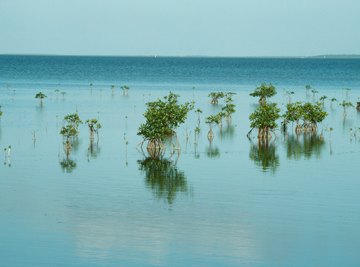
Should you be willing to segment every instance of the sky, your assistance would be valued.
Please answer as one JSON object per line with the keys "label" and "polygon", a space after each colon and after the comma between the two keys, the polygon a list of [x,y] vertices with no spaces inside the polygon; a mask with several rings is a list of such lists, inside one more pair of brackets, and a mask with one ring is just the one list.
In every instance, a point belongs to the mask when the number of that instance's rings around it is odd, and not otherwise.
{"label": "sky", "polygon": [[307,56],[329,54],[360,54],[360,0],[354,0],[0,0],[0,54],[45,54],[68,55],[113,55],[204,56],[233,56],[237,57],[256,56]]}

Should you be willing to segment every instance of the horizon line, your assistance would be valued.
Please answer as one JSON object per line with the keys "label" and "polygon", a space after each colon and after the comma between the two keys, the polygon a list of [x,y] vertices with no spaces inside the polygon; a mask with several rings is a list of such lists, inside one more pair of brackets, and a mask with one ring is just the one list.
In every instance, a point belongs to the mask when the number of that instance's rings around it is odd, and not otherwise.
{"label": "horizon line", "polygon": [[158,54],[152,55],[113,55],[107,54],[109,55],[105,55],[98,54],[100,55],[83,54],[85,55],[77,54],[57,54],[25,53],[0,53],[0,56],[50,56],[59,57],[63,56],[64,57],[133,57],[162,58],[325,58],[330,57],[330,58],[334,57],[339,58],[348,58],[355,57],[360,58],[360,54],[321,54],[317,55],[297,56],[298,55],[290,56],[280,56],[276,55],[268,56],[228,56],[206,55],[156,55]]}

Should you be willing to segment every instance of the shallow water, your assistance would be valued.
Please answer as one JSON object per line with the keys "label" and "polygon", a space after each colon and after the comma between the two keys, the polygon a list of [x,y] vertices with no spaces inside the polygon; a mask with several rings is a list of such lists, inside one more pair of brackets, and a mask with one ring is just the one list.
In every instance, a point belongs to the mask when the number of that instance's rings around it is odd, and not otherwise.
{"label": "shallow water", "polygon": [[[345,118],[337,102],[331,107],[328,101],[325,106],[330,115],[320,127],[318,136],[293,135],[291,125],[286,136],[278,132],[267,150],[258,147],[255,135],[250,142],[246,137],[249,127],[248,116],[256,106],[256,100],[247,95],[253,89],[235,85],[227,89],[237,92],[234,98],[237,109],[230,127],[224,125],[222,133],[216,128],[214,142],[210,145],[206,137],[208,128],[203,119],[217,110],[209,104],[208,93],[212,90],[222,89],[222,85],[208,86],[199,82],[195,89],[185,83],[175,83],[171,86],[134,81],[127,98],[117,84],[114,94],[109,85],[95,84],[91,87],[81,80],[77,87],[71,82],[60,84],[43,81],[41,89],[48,97],[41,106],[34,96],[39,90],[37,83],[26,78],[22,83],[1,83],[1,103],[4,114],[0,122],[0,149],[11,145],[11,156],[6,158],[0,168],[0,266],[358,266],[360,262],[358,251],[360,243],[360,205],[358,199],[360,182],[357,170],[360,152],[360,130],[354,137],[355,129],[360,127],[360,114],[352,107]],[[181,147],[180,155],[173,155],[169,161],[149,162],[137,148],[142,139],[136,135],[147,101],[166,95],[169,89],[181,95],[180,101],[194,101],[203,111],[201,118],[201,132],[196,146],[194,137],[197,115],[192,111],[187,121],[177,132]],[[59,133],[64,115],[77,111],[83,120],[98,117],[103,125],[98,142],[89,153],[89,134],[85,125],[81,125],[78,145],[72,150],[71,159],[77,164],[72,168],[63,168],[60,163],[65,158]],[[319,86],[320,95],[355,101],[360,95],[360,91],[355,85],[350,92],[343,91],[339,81],[338,89],[335,84]],[[291,101],[307,99],[303,85],[294,83],[295,93]],[[277,95],[273,100],[281,106],[289,100],[280,85]],[[54,89],[67,92],[64,96]]]}

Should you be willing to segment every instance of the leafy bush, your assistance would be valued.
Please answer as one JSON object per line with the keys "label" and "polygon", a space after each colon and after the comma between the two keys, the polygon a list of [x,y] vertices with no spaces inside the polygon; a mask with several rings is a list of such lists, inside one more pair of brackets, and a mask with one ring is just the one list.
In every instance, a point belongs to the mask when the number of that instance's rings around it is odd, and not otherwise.
{"label": "leafy bush", "polygon": [[250,126],[259,130],[259,134],[258,137],[261,138],[269,137],[270,133],[269,132],[277,127],[277,125],[276,120],[280,117],[279,113],[281,109],[278,108],[276,103],[266,103],[262,105],[261,105],[249,116],[250,122]]}
{"label": "leafy bush", "polygon": [[276,95],[276,88],[272,84],[266,85],[268,84],[264,83],[262,84],[253,91],[255,92],[250,93],[250,96],[255,97],[259,97],[259,102],[260,104],[264,104],[266,103],[266,99]]}
{"label": "leafy bush", "polygon": [[[148,141],[148,149],[150,144],[152,146],[157,150],[163,145],[164,139],[171,136],[175,134],[175,130],[186,120],[188,113],[194,107],[193,103],[187,102],[183,104],[178,104],[178,98],[179,96],[171,92],[170,91],[169,95],[164,97],[164,100],[160,99],[156,101],[146,103],[147,109],[144,115],[146,122],[140,125],[139,129],[137,134],[143,136],[144,140]],[[148,150],[150,156],[154,157],[158,157],[158,155],[154,155],[154,153],[149,152],[149,149]]]}

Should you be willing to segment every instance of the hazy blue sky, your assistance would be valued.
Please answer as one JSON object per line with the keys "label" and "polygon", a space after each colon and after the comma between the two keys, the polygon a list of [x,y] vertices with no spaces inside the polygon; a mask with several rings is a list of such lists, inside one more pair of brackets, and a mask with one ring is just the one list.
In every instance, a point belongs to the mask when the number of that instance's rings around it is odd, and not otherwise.
{"label": "hazy blue sky", "polygon": [[354,0],[148,0],[0,0],[0,54],[16,53],[25,54],[136,55],[199,55],[222,56],[295,56],[325,54],[360,54],[360,0]]}

